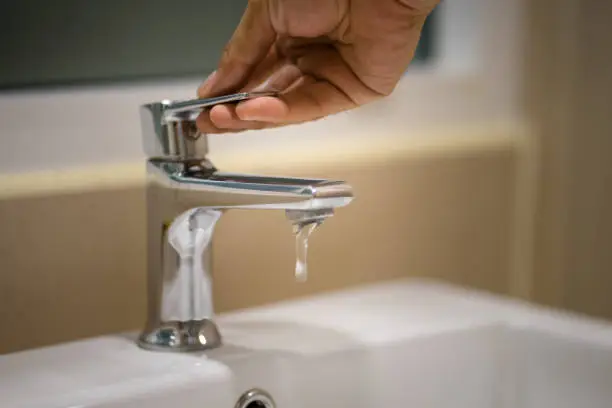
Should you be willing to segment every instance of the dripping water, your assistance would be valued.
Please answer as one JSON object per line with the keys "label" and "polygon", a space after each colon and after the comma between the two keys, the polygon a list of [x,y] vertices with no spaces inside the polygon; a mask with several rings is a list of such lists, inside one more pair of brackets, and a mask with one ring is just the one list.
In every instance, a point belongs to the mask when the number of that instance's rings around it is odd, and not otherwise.
{"label": "dripping water", "polygon": [[333,215],[333,209],[324,209],[320,210],[288,210],[286,213],[287,217],[293,224],[293,230],[296,242],[296,253],[295,276],[296,281],[302,283],[306,281],[308,277],[308,242],[311,235],[317,227],[321,225],[325,219]]}
{"label": "dripping water", "polygon": [[306,282],[308,274],[307,264],[308,244],[308,240],[313,231],[322,223],[318,221],[313,221],[309,222],[300,222],[293,225],[296,241],[296,255],[295,278],[297,282]]}

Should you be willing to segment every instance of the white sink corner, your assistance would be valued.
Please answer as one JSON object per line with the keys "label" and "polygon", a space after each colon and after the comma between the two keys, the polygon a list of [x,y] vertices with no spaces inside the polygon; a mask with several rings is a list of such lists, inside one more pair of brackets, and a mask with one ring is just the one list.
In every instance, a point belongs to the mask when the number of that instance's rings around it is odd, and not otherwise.
{"label": "white sink corner", "polygon": [[138,349],[133,334],[108,336],[23,352],[0,356],[0,405],[4,408],[132,407],[165,408],[171,405],[185,407],[232,408],[243,392],[255,387],[266,390],[274,399],[278,408],[339,407],[364,408],[403,406],[438,408],[612,408],[612,324],[538,308],[531,305],[429,281],[403,279],[224,315],[217,320],[226,344],[222,348],[205,353],[189,354],[157,353]]}

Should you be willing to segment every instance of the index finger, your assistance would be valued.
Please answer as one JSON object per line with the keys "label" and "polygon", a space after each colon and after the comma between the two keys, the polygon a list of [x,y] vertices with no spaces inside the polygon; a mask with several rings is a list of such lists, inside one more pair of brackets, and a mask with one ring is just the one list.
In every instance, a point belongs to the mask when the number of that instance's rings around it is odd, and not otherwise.
{"label": "index finger", "polygon": [[261,61],[265,58],[274,42],[276,37],[270,18],[268,0],[250,0],[242,18],[232,37],[225,48],[216,72],[200,86],[197,93],[200,98],[231,92],[241,88],[248,80],[250,74]]}

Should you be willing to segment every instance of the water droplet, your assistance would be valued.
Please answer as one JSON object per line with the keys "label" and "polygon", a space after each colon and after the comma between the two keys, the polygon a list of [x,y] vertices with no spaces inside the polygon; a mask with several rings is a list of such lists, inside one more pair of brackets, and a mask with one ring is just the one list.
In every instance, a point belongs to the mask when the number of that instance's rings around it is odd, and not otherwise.
{"label": "water droplet", "polygon": [[308,275],[308,240],[313,231],[322,223],[322,219],[313,221],[300,222],[294,225],[294,232],[296,239],[296,258],[295,277],[297,282],[306,282]]}
{"label": "water droplet", "polygon": [[308,264],[307,260],[308,254],[308,241],[310,236],[317,227],[322,224],[325,220],[333,215],[333,209],[324,208],[326,209],[302,210],[287,210],[286,214],[288,219],[292,222],[294,235],[296,240],[296,255],[295,278],[297,282],[305,282],[308,277]]}

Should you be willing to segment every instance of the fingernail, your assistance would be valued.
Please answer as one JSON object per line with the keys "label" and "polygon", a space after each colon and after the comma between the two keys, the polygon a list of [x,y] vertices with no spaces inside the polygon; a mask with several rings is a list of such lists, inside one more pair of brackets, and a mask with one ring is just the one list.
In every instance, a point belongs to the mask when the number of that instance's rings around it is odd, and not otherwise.
{"label": "fingernail", "polygon": [[236,113],[239,119],[247,121],[257,121],[266,122],[270,120],[271,118],[261,112],[253,112],[252,109],[244,109],[245,105],[238,104],[236,109]]}
{"label": "fingernail", "polygon": [[200,94],[204,94],[208,92],[212,87],[214,84],[215,79],[217,76],[217,71],[215,70],[202,82],[198,89],[198,93]]}
{"label": "fingernail", "polygon": [[271,118],[258,115],[246,115],[240,118],[241,120],[250,121],[254,121],[267,122],[271,120],[269,119]]}

